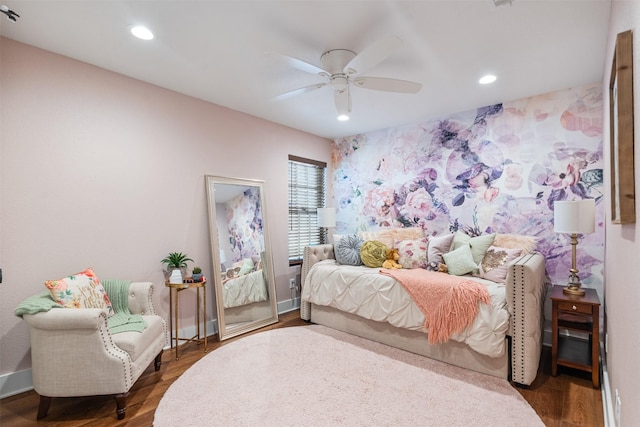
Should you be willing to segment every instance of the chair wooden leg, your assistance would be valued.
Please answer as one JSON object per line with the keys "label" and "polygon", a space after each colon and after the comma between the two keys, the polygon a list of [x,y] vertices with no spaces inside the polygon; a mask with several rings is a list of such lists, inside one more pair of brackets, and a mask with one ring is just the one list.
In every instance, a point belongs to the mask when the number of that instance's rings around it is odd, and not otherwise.
{"label": "chair wooden leg", "polygon": [[154,361],[154,365],[155,371],[159,371],[161,366],[161,360],[163,351],[161,351],[156,357]]}
{"label": "chair wooden leg", "polygon": [[120,420],[124,419],[126,414],[126,399],[129,393],[127,391],[126,393],[118,394],[114,396],[114,397],[116,401],[117,408],[116,409],[117,415],[117,419]]}
{"label": "chair wooden leg", "polygon": [[51,404],[52,398],[53,397],[49,397],[40,395],[40,399],[37,417],[38,420],[44,418],[47,414]]}

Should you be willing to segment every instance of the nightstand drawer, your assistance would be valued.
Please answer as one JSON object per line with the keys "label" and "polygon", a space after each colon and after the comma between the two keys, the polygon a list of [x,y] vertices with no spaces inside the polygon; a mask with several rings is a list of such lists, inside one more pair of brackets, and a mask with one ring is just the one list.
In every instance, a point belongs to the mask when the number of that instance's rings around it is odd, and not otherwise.
{"label": "nightstand drawer", "polygon": [[593,306],[588,304],[581,304],[572,302],[568,302],[558,301],[558,309],[561,311],[577,313],[586,314],[591,315],[592,313]]}

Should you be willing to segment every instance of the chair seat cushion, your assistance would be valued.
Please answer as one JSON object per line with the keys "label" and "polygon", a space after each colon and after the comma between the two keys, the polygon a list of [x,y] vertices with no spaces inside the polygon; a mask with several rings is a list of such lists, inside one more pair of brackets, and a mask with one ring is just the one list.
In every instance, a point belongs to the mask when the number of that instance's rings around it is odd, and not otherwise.
{"label": "chair seat cushion", "polygon": [[141,332],[124,332],[111,335],[114,343],[114,344],[129,354],[132,361],[136,361],[139,356],[149,347],[158,336],[164,334],[163,322],[160,316],[156,315],[144,315],[142,316],[148,326]]}

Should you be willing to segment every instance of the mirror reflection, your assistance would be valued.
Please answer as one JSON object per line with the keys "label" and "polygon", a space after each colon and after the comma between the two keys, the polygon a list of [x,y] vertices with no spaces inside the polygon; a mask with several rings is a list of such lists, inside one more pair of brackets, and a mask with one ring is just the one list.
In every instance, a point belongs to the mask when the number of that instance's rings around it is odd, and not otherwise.
{"label": "mirror reflection", "polygon": [[267,229],[265,222],[264,181],[219,177],[207,175],[206,179],[211,245],[219,336],[221,340],[247,332],[277,321],[275,287]]}

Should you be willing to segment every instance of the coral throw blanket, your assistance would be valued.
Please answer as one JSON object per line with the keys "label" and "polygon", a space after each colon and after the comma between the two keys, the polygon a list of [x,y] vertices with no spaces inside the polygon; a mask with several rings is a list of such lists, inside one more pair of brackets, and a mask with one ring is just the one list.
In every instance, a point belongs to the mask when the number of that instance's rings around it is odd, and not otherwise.
{"label": "coral throw blanket", "polygon": [[434,344],[446,342],[453,334],[461,331],[473,322],[478,310],[478,303],[490,304],[490,296],[485,286],[479,283],[444,273],[429,271],[421,269],[411,269],[393,270],[381,269],[379,273],[392,277],[402,285],[423,313],[425,317],[425,328],[428,332],[429,343]]}

